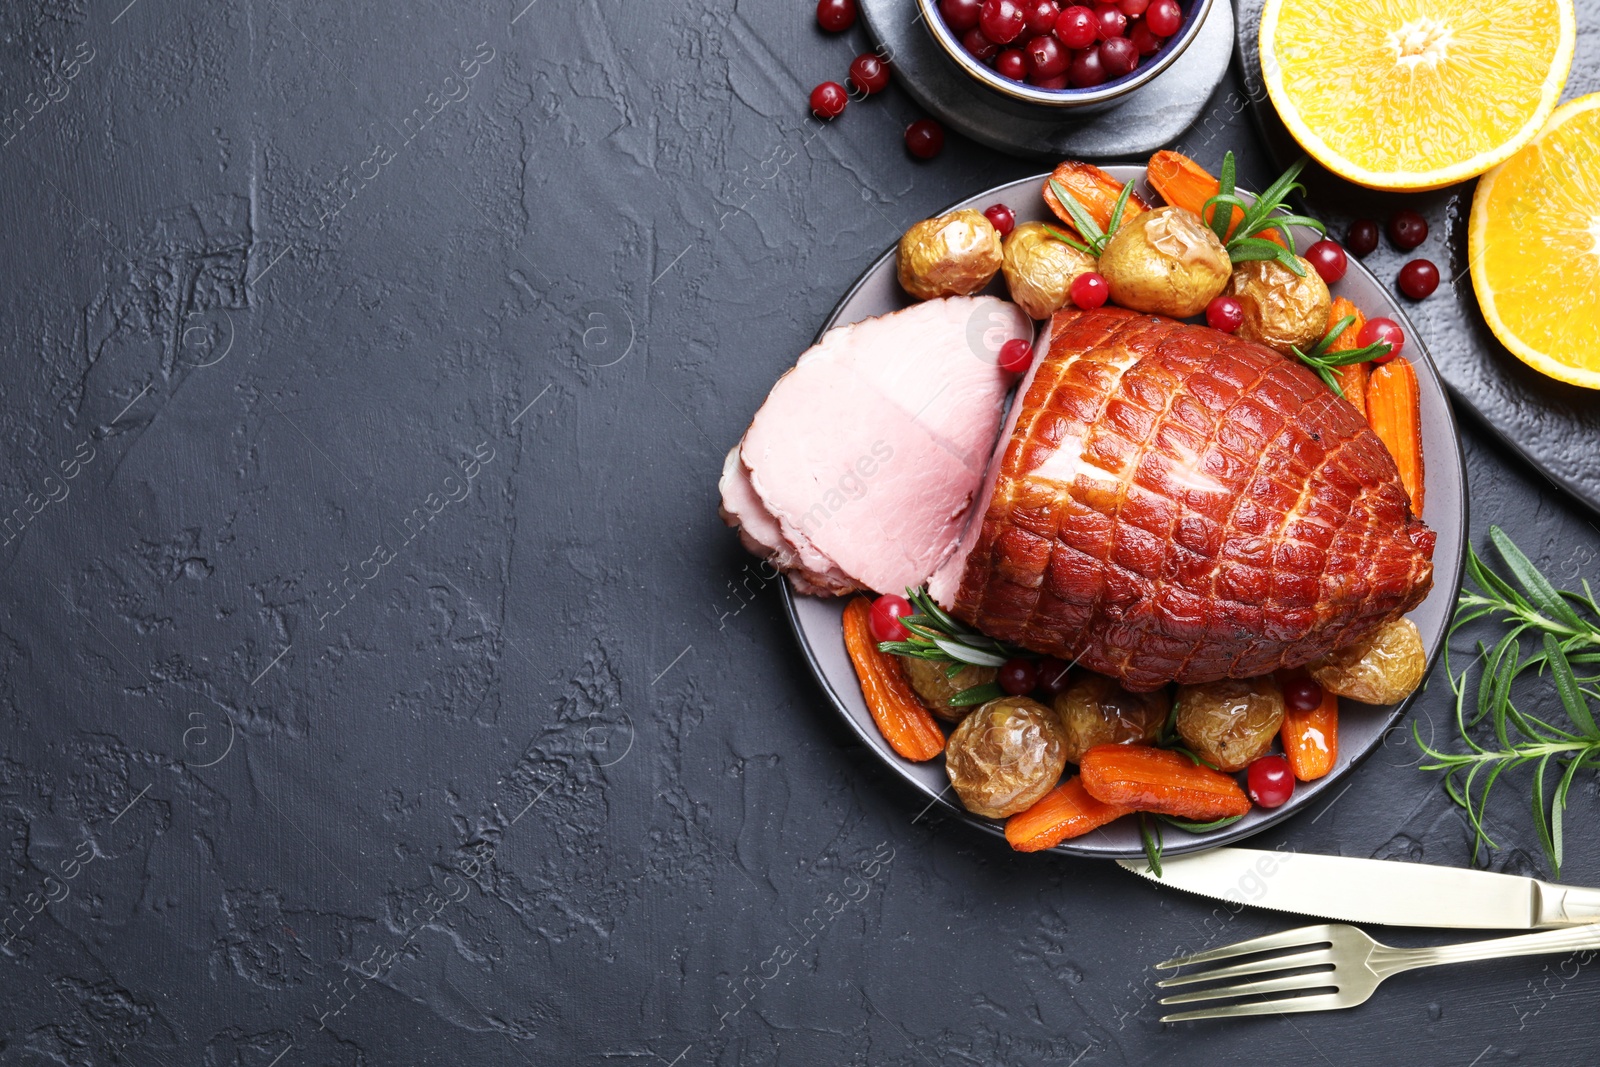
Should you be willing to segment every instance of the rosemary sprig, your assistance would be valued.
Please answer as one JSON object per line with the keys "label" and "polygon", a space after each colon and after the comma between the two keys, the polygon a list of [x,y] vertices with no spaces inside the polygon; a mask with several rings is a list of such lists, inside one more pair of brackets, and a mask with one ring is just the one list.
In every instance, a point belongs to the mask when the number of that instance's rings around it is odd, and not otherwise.
{"label": "rosemary sprig", "polygon": [[[883,652],[946,663],[946,678],[953,678],[969,665],[999,667],[1013,657],[1029,654],[964,626],[939,607],[924,588],[907,588],[906,595],[917,612],[898,620],[910,633],[909,640],[881,642],[878,647]],[[962,690],[951,699],[952,706],[966,706],[980,704],[1005,695],[996,683],[986,683]]]}
{"label": "rosemary sprig", "polygon": [[[1600,604],[1586,579],[1581,593],[1556,589],[1498,526],[1490,528],[1490,539],[1512,574],[1504,579],[1469,547],[1466,575],[1476,590],[1463,590],[1447,639],[1444,665],[1455,699],[1456,726],[1467,752],[1447,753],[1423,742],[1415,722],[1412,731],[1419,747],[1432,761],[1419,769],[1444,772],[1444,786],[1451,799],[1463,809],[1474,832],[1473,858],[1476,863],[1483,845],[1499,848],[1484,826],[1491,790],[1506,772],[1532,766],[1531,808],[1540,842],[1556,878],[1562,865],[1564,813],[1575,777],[1583,768],[1600,766],[1600,731],[1588,702],[1600,696]],[[1492,647],[1480,640],[1477,645],[1482,665],[1469,711],[1470,666],[1455,676],[1450,667],[1448,638],[1470,623],[1487,618],[1508,627]],[[1514,692],[1531,672],[1542,677],[1548,671],[1566,720],[1555,724],[1518,707]],[[1480,745],[1473,731],[1487,721],[1493,741]],[[1533,648],[1524,657],[1523,637],[1532,638]],[[1579,669],[1594,669],[1596,673],[1580,674]],[[1554,778],[1553,792],[1546,786]]]}
{"label": "rosemary sprig", "polygon": [[[1276,260],[1296,275],[1305,277],[1305,268],[1297,261],[1294,237],[1288,227],[1301,224],[1325,235],[1326,229],[1317,219],[1291,213],[1278,214],[1289,195],[1305,189],[1296,180],[1305,163],[1304,157],[1292,165],[1263,192],[1248,203],[1236,192],[1236,162],[1231,150],[1225,153],[1219,177],[1219,191],[1202,205],[1201,215],[1224,245],[1233,263],[1262,260]],[[1282,239],[1283,246],[1257,235],[1276,229]],[[1229,231],[1235,207],[1244,214],[1230,237]]]}
{"label": "rosemary sprig", "polygon": [[1332,325],[1323,338],[1306,353],[1297,347],[1291,349],[1296,357],[1317,373],[1322,380],[1340,397],[1345,396],[1332,371],[1335,368],[1383,358],[1391,351],[1392,345],[1382,340],[1359,348],[1329,354],[1328,350],[1334,342],[1355,320],[1355,316],[1345,316]]}
{"label": "rosemary sprig", "polygon": [[1127,203],[1134,187],[1131,181],[1124,185],[1113,207],[1106,230],[1102,231],[1081,203],[1057,179],[1051,178],[1048,183],[1065,211],[1066,210],[1083,240],[1079,241],[1050,226],[1045,227],[1050,234],[1082,252],[1098,257],[1103,251],[1110,238],[1120,227]]}

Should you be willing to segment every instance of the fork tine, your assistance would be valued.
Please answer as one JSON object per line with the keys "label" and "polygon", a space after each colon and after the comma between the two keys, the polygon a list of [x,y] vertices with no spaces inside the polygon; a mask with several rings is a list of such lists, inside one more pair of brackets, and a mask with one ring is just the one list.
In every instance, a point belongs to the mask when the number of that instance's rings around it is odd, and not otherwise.
{"label": "fork tine", "polygon": [[1338,994],[1320,995],[1238,1003],[1194,1010],[1164,1016],[1159,1020],[1164,1023],[1219,1018],[1272,1014],[1283,1014],[1329,1010],[1356,1006],[1344,1002]]}
{"label": "fork tine", "polygon": [[1330,941],[1329,933],[1334,928],[1332,924],[1323,924],[1284,931],[1164,961],[1153,965],[1159,969],[1168,969],[1258,952],[1294,947],[1306,947]]}
{"label": "fork tine", "polygon": [[1160,987],[1171,987],[1254,974],[1332,963],[1331,952],[1325,948],[1318,948],[1304,952],[1281,956],[1275,956],[1249,962],[1192,973],[1165,979],[1155,983]]}
{"label": "fork tine", "polygon": [[1197,1002],[1201,1001],[1325,987],[1338,987],[1333,969],[1314,972],[1182,993],[1167,997],[1158,1002],[1164,1005]]}

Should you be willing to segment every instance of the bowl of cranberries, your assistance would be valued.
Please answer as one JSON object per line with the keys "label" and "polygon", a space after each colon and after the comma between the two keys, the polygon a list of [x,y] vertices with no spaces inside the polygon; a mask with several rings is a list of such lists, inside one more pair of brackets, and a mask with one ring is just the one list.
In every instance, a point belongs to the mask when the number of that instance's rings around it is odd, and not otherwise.
{"label": "bowl of cranberries", "polygon": [[1152,80],[1175,61],[1197,34],[1213,0],[918,0],[924,20],[939,45],[957,65],[986,88],[1016,101],[1059,108],[1078,108],[1105,104]]}

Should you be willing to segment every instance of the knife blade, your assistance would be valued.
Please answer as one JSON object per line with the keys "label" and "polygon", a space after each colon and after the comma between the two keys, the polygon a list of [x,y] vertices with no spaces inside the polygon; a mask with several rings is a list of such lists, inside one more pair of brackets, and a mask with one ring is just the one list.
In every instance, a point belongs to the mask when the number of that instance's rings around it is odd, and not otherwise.
{"label": "knife blade", "polygon": [[1229,902],[1342,921],[1428,928],[1537,929],[1600,922],[1600,890],[1554,884],[1527,877],[1417,863],[1222,847],[1208,851],[1164,858],[1162,876],[1157,879],[1142,860],[1117,860],[1121,866],[1154,882]]}

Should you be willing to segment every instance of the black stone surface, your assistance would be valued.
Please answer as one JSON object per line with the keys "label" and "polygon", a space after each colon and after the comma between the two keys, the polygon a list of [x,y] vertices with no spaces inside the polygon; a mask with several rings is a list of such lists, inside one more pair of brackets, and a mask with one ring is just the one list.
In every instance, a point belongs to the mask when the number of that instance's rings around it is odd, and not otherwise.
{"label": "black stone surface", "polygon": [[[894,90],[819,128],[803,116],[810,85],[842,75],[862,36],[823,37],[795,5],[359,5],[38,0],[0,10],[0,100],[16,116],[0,155],[3,502],[13,524],[0,557],[0,813],[4,829],[0,1063],[233,1067],[420,1064],[940,1064],[1580,1062],[1593,1044],[1595,977],[1585,959],[1524,959],[1399,977],[1357,1012],[1165,1028],[1156,1023],[1147,965],[1170,954],[1290,926],[1283,915],[1225,909],[1154,887],[1110,865],[1023,856],[919,809],[826,709],[759,574],[715,517],[720,457],[843,288],[914,219],[1031,167],[954,139],[933,164],[911,162],[898,139],[915,110]],[[1326,804],[1260,839],[1265,846],[1467,863],[1463,821],[1399,735]],[[1600,536],[1560,493],[1469,428],[1475,542],[1501,522],[1560,580],[1595,574]],[[1181,146],[1209,164],[1235,146],[1250,184],[1268,177],[1232,77]],[[1568,879],[1600,883],[1593,780],[1584,780],[1568,814]],[[1506,786],[1492,825],[1508,843],[1533,840],[1516,787]],[[1443,731],[1449,703],[1438,678],[1412,718]],[[1536,871],[1537,859],[1513,848],[1492,856],[1497,868]]]}

